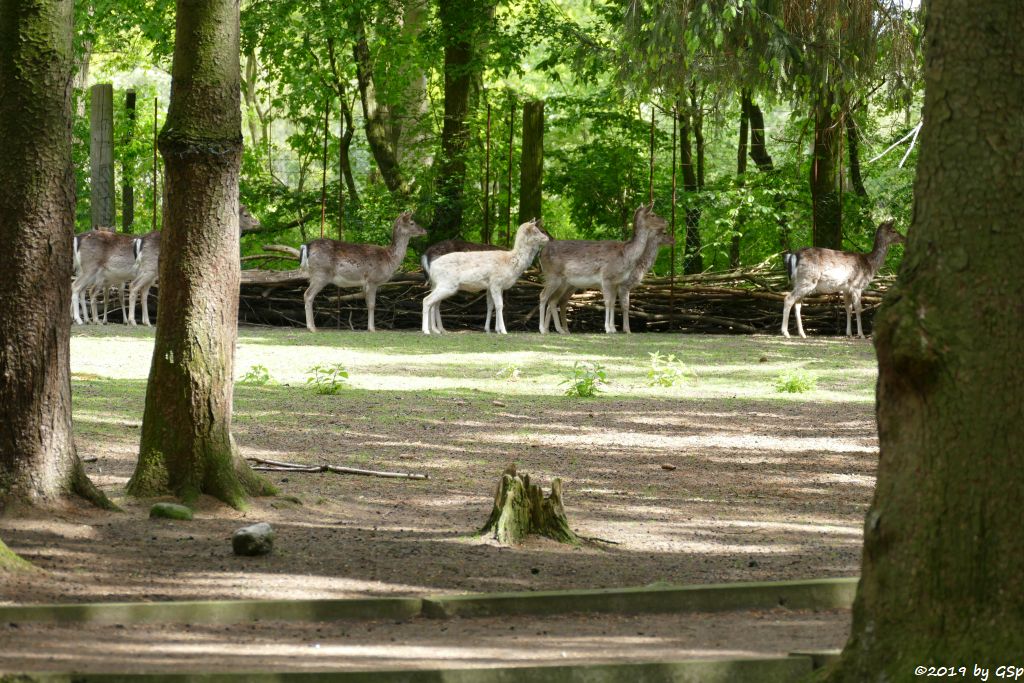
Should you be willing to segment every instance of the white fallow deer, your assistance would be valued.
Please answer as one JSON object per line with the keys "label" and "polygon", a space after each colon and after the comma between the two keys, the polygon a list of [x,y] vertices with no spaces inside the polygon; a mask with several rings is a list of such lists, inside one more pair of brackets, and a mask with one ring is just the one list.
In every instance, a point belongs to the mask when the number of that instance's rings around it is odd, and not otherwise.
{"label": "white fallow deer", "polygon": [[873,250],[868,253],[849,252],[817,247],[804,248],[794,252],[784,253],[784,261],[794,289],[785,297],[781,331],[785,337],[791,337],[788,330],[790,310],[795,306],[797,326],[800,337],[806,338],[801,319],[801,300],[809,294],[817,293],[822,294],[839,293],[843,295],[846,311],[846,336],[852,336],[851,323],[852,311],[856,310],[857,330],[859,338],[864,338],[861,320],[861,297],[863,291],[873,279],[884,262],[890,245],[905,243],[906,238],[893,228],[894,220],[887,220],[879,225],[875,234]]}
{"label": "white fallow deer", "polygon": [[[137,300],[141,308],[141,321],[143,325],[150,326],[149,307],[149,293],[159,277],[159,263],[162,239],[160,231],[153,231],[142,236],[135,276],[129,286],[128,314],[127,321],[129,325],[136,325],[135,309]],[[245,205],[239,204],[239,230],[242,235],[261,228],[261,223],[251,214]]]}
{"label": "white fallow deer", "polygon": [[634,214],[634,233],[628,242],[567,240],[550,242],[540,254],[540,263],[545,282],[540,298],[540,333],[547,334],[549,320],[553,320],[557,331],[564,334],[568,332],[558,314],[558,303],[578,289],[599,288],[602,292],[605,308],[605,333],[615,333],[615,307],[618,285],[628,279],[642,256],[649,240],[657,233],[664,233],[668,222],[653,212],[653,202],[649,205],[641,205]]}
{"label": "white fallow deer", "polygon": [[[75,264],[78,275],[72,284],[72,311],[76,324],[84,324],[79,307],[86,313],[86,321],[90,318],[86,304],[86,295],[93,290],[105,291],[111,285],[120,285],[134,278],[141,239],[133,235],[97,230],[93,230],[75,236],[73,244]],[[93,322],[100,322],[97,310],[96,295],[91,296],[91,318]]]}
{"label": "white fallow deer", "polygon": [[503,292],[515,284],[520,276],[532,262],[538,251],[550,238],[540,227],[535,219],[519,226],[512,251],[493,251],[455,252],[438,257],[430,265],[429,278],[432,290],[424,299],[422,313],[422,330],[424,334],[443,333],[440,310],[441,301],[460,291],[476,292],[483,291],[487,293],[488,312],[484,330],[489,332],[489,321],[493,309],[495,317],[495,331],[500,334],[507,334],[503,316]]}
{"label": "white fallow deer", "polygon": [[398,217],[393,226],[391,244],[386,246],[367,244],[354,244],[323,238],[312,241],[300,247],[300,268],[308,274],[309,284],[304,296],[307,329],[315,333],[313,306],[314,297],[329,283],[339,287],[359,287],[363,290],[368,312],[368,331],[375,331],[374,319],[376,291],[379,286],[390,279],[403,262],[410,238],[425,235],[426,231],[413,220],[411,212],[405,212]]}
{"label": "white fallow deer", "polygon": [[[505,248],[495,245],[475,243],[459,239],[449,239],[434,244],[427,248],[421,256],[420,262],[426,278],[429,284],[430,266],[435,259],[450,253],[460,252],[509,251]],[[435,307],[433,326],[440,333],[445,332],[440,315],[440,307]],[[488,298],[488,309],[484,328],[485,332],[490,332],[491,310],[491,302]]]}

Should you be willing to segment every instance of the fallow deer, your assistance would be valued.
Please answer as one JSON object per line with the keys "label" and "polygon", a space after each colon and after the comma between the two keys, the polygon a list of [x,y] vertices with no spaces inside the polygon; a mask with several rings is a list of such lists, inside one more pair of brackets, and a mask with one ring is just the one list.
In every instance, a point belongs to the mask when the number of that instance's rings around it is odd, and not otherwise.
{"label": "fallow deer", "polygon": [[[84,296],[93,289],[104,290],[112,285],[120,285],[134,278],[141,240],[137,236],[101,230],[93,230],[75,236],[73,245],[75,265],[79,273],[72,286],[72,307],[76,324],[84,324],[79,309],[79,304],[85,310],[87,320],[89,316]],[[97,310],[96,295],[91,297],[92,321],[100,322]]]}
{"label": "fallow deer", "polygon": [[315,297],[328,283],[340,287],[359,287],[363,290],[368,312],[368,331],[375,331],[374,319],[376,290],[379,286],[391,278],[403,261],[411,237],[426,235],[426,231],[414,221],[410,212],[405,212],[398,217],[393,226],[391,243],[387,247],[369,244],[354,244],[323,238],[312,241],[300,247],[300,268],[307,272],[310,283],[304,295],[307,328],[312,332],[317,331],[314,322],[313,303]]}
{"label": "fallow deer", "polygon": [[[141,307],[141,320],[143,325],[150,326],[149,309],[149,293],[159,277],[159,262],[162,240],[160,231],[153,231],[142,236],[136,274],[129,286],[128,314],[127,323],[136,326],[135,309],[137,299]],[[239,204],[239,229],[241,234],[260,228],[261,224],[249,211],[245,205]]]}
{"label": "fallow deer", "polygon": [[493,245],[476,243],[458,239],[449,239],[434,244],[427,248],[421,256],[420,262],[425,275],[429,277],[430,264],[436,259],[449,253],[458,252],[493,251],[508,251],[503,247]]}
{"label": "fallow deer", "polygon": [[615,307],[618,284],[627,280],[643,254],[648,241],[655,233],[666,231],[667,221],[654,213],[653,202],[649,205],[641,205],[634,214],[634,233],[628,242],[567,240],[550,242],[541,252],[540,262],[545,281],[540,297],[540,333],[547,334],[549,318],[554,317],[557,331],[567,334],[567,329],[557,329],[560,325],[556,310],[549,314],[548,310],[553,301],[556,307],[563,296],[578,289],[601,288],[605,306],[605,333],[615,333]]}
{"label": "fallow deer", "polygon": [[839,293],[843,295],[846,312],[846,336],[852,336],[851,323],[852,309],[856,310],[858,337],[864,338],[861,320],[861,297],[863,291],[873,279],[884,262],[890,245],[905,243],[906,238],[893,228],[894,220],[887,220],[879,225],[875,234],[873,250],[868,253],[849,252],[817,247],[804,248],[794,252],[784,254],[784,260],[793,288],[784,301],[782,332],[785,337],[790,337],[788,328],[790,310],[795,304],[797,326],[800,337],[806,338],[801,319],[802,298],[813,293]]}
{"label": "fallow deer", "polygon": [[550,239],[535,220],[520,225],[517,231],[514,246],[511,251],[493,251],[453,252],[436,258],[431,265],[429,275],[432,291],[423,301],[422,328],[423,334],[442,333],[440,302],[460,290],[472,292],[486,291],[488,307],[486,330],[489,330],[489,320],[493,309],[495,317],[495,331],[500,334],[507,334],[503,316],[503,291],[511,287],[534,259],[537,250]]}

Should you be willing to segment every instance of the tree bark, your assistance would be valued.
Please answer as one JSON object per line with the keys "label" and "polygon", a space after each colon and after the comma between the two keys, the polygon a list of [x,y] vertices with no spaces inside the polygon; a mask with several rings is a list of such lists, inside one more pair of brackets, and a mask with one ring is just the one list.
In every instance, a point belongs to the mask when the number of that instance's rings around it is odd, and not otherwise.
{"label": "tree bark", "polygon": [[530,482],[529,474],[517,474],[515,465],[511,465],[505,472],[496,489],[494,503],[490,517],[479,533],[489,535],[502,544],[513,545],[521,543],[528,535],[541,535],[563,543],[578,543],[579,539],[570,527],[563,507],[561,480],[557,478],[552,481],[551,496],[545,497],[540,486]]}
{"label": "tree bark", "polygon": [[537,100],[524,103],[523,111],[522,148],[520,164],[520,182],[519,223],[521,224],[535,218],[541,219],[542,198],[544,117],[544,101]]}
{"label": "tree bark", "polygon": [[813,228],[813,246],[837,249],[842,249],[842,214],[841,200],[837,186],[837,171],[838,145],[841,135],[840,123],[832,116],[831,105],[832,98],[828,97],[825,102],[817,105],[814,112],[815,123],[813,155],[810,171],[810,187],[812,198]]}
{"label": "tree bark", "polygon": [[699,191],[698,177],[695,169],[693,152],[690,138],[691,124],[691,115],[689,111],[683,111],[680,115],[680,143],[681,170],[683,178],[683,191],[692,195],[688,200],[685,219],[685,241],[683,261],[683,268],[684,274],[694,274],[703,272],[703,265],[701,249],[702,245],[699,229],[701,210],[696,204]]}
{"label": "tree bark", "polygon": [[852,111],[844,116],[847,138],[848,157],[849,157],[850,180],[855,194],[862,197],[867,197],[867,192],[862,180],[859,153],[859,135],[856,122],[853,117]]}
{"label": "tree bark", "polygon": [[1019,216],[1024,215],[1024,127],[1006,124],[1024,109],[1024,89],[1006,85],[1019,82],[1024,55],[1024,5],[993,0],[931,0],[926,17],[925,94],[912,226],[897,285],[877,315],[876,346],[879,362],[877,409],[880,454],[876,493],[866,519],[862,576],[854,607],[853,632],[840,660],[830,671],[828,680],[860,682],[910,680],[917,665],[966,666],[971,680],[983,680],[971,667],[1019,666],[1024,644],[1024,515],[1020,504],[1024,481],[1024,365],[1020,364],[1024,309],[1014,284],[1024,278],[1024,237]]}
{"label": "tree bark", "polygon": [[72,8],[72,0],[25,0],[0,3],[0,138],[5,144],[0,160],[0,284],[4,294],[0,299],[0,511],[9,506],[50,504],[75,492],[102,506],[111,505],[86,477],[72,438],[71,396],[69,358],[70,316],[70,283],[75,203],[71,150]]}
{"label": "tree bark", "polygon": [[749,93],[743,93],[743,107],[748,117],[750,129],[750,147],[749,151],[750,157],[761,172],[766,172],[774,170],[773,160],[767,151],[764,118],[763,113],[759,106],[754,103]]}
{"label": "tree bark", "polygon": [[239,0],[179,0],[177,4],[176,37],[172,71],[172,95],[166,123],[158,139],[166,170],[167,207],[160,266],[161,304],[142,426],[139,461],[127,489],[135,497],[171,492],[189,503],[205,492],[235,507],[243,507],[248,495],[272,494],[274,490],[241,459],[231,433],[234,349],[237,332],[239,272],[238,183],[242,151],[239,55]]}
{"label": "tree bark", "polygon": [[93,229],[104,227],[113,229],[115,218],[114,191],[113,122],[113,86],[109,84],[96,84],[91,89],[90,129],[90,196],[91,224]]}

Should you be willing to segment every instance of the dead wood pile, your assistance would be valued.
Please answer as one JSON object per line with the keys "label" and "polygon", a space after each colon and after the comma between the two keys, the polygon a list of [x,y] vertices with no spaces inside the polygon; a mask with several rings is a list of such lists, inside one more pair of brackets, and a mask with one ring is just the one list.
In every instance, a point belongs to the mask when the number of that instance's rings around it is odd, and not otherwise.
{"label": "dead wood pile", "polygon": [[[674,331],[712,333],[777,333],[781,324],[783,300],[790,285],[784,271],[762,268],[676,277],[674,284],[669,278],[649,277],[632,291],[630,315],[632,331]],[[249,324],[280,326],[305,326],[303,295],[306,285],[299,270],[283,271],[245,270],[242,275],[240,321]],[[401,273],[377,290],[376,323],[380,329],[420,329],[423,298],[428,291],[422,271]],[[366,311],[362,292],[357,289],[338,290],[328,286],[316,299],[315,310],[317,327],[348,329],[366,329]],[[537,269],[530,269],[514,288],[505,292],[505,323],[510,331],[536,331],[538,327],[537,307],[543,279]],[[807,334],[828,335],[845,334],[845,311],[840,295],[812,296],[804,299],[803,320]],[[447,330],[482,329],[486,308],[485,294],[459,293],[442,303],[443,322]],[[571,301],[569,313],[570,329],[574,332],[603,332],[603,303],[600,291],[580,292]],[[869,332],[874,313],[893,276],[880,276],[863,295],[865,333]],[[791,319],[791,330],[795,334],[795,321]]]}

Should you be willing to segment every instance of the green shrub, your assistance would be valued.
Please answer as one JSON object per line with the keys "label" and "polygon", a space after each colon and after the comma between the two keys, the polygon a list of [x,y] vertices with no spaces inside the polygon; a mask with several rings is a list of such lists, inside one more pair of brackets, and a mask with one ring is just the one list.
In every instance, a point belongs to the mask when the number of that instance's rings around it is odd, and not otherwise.
{"label": "green shrub", "polygon": [[607,374],[604,368],[599,363],[587,361],[577,361],[574,365],[572,373],[569,378],[560,383],[569,385],[565,392],[565,396],[584,398],[594,397],[607,382]]}
{"label": "green shrub", "polygon": [[337,363],[329,365],[316,365],[310,368],[306,383],[312,385],[317,394],[326,395],[334,395],[340,393],[348,379],[349,374],[342,364]]}
{"label": "green shrub", "polygon": [[272,381],[268,370],[263,364],[258,364],[252,366],[239,380],[241,384],[259,386],[263,386],[268,384]]}
{"label": "green shrub", "polygon": [[812,375],[801,371],[793,371],[795,372],[785,373],[776,379],[775,387],[778,392],[793,393],[802,393],[816,389],[817,378]]}
{"label": "green shrub", "polygon": [[686,379],[692,373],[682,361],[673,354],[664,355],[656,351],[649,353],[651,366],[647,373],[649,386],[671,387],[678,381]]}

